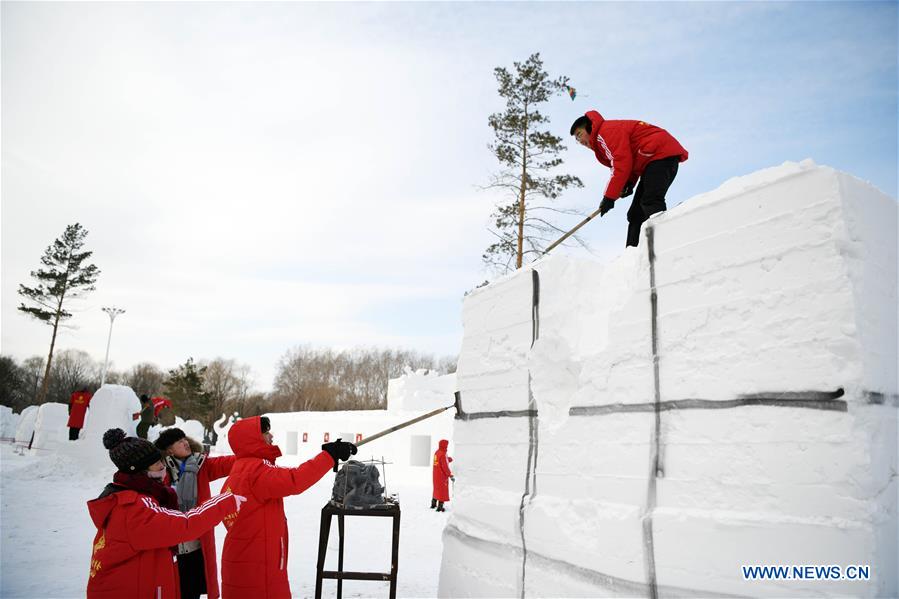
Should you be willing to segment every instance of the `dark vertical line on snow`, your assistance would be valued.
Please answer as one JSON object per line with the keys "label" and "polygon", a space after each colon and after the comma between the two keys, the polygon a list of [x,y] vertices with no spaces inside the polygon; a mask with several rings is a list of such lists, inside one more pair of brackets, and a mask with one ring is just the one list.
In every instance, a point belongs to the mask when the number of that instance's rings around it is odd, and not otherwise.
{"label": "dark vertical line on snow", "polygon": [[[538,435],[537,424],[537,411],[536,402],[533,395],[530,370],[528,370],[528,419],[529,443],[525,485],[519,508],[519,526],[522,546],[521,597],[524,599],[525,595],[526,570],[528,554],[525,535],[525,509],[530,500],[536,493],[536,468]],[[531,349],[539,336],[539,304],[540,294],[539,275],[536,270],[532,270],[532,284],[533,288],[532,301],[532,338]]]}
{"label": "dark vertical line on snow", "polygon": [[539,273],[535,270],[532,270],[532,287],[533,291],[532,296],[532,342],[530,347],[533,348],[534,343],[539,337],[539,311],[540,289]]}
{"label": "dark vertical line on snow", "polygon": [[651,331],[654,388],[654,427],[650,455],[651,469],[649,474],[646,503],[643,519],[644,560],[651,599],[657,599],[658,591],[655,561],[652,515],[657,503],[657,479],[661,474],[660,451],[661,408],[658,343],[658,307],[655,274],[654,231],[652,226],[646,228],[650,275]]}

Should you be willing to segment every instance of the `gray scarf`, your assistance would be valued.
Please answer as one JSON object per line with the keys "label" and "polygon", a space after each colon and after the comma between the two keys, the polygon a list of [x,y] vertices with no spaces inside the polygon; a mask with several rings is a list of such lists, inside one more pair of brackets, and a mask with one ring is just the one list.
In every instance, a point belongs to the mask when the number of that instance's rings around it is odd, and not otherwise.
{"label": "gray scarf", "polygon": [[183,472],[182,465],[175,460],[174,468],[176,472],[175,483],[175,488],[178,498],[181,511],[186,512],[195,507],[197,502],[197,475],[204,456],[193,453],[183,461]]}
{"label": "gray scarf", "polygon": [[[179,507],[182,512],[186,512],[195,507],[197,502],[197,474],[205,459],[205,454],[192,453],[183,463],[172,456],[167,456],[165,460],[178,498]],[[192,540],[178,544],[178,554],[187,554],[201,548],[200,540]]]}

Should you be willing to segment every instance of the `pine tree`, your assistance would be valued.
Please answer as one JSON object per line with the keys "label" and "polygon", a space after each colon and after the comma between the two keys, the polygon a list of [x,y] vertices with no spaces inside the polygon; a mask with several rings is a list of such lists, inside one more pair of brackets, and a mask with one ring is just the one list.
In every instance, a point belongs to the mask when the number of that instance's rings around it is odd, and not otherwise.
{"label": "pine tree", "polygon": [[565,174],[549,174],[564,163],[559,154],[565,149],[561,138],[539,127],[549,123],[549,119],[538,111],[538,105],[547,101],[567,85],[568,77],[553,79],[544,71],[540,54],[532,54],[524,63],[514,62],[514,74],[502,67],[495,68],[494,73],[499,85],[498,94],[506,100],[505,112],[492,114],[487,120],[495,135],[495,142],[488,146],[503,168],[487,187],[507,190],[514,199],[511,203],[499,206],[494,214],[497,241],[488,247],[482,258],[486,264],[508,272],[514,259],[515,268],[520,268],[526,255],[535,254],[537,258],[547,244],[564,231],[549,221],[545,213],[578,214],[578,211],[557,209],[546,205],[535,205],[530,202],[540,199],[555,200],[568,186],[582,187],[581,179]]}
{"label": "pine tree", "polygon": [[43,267],[31,272],[31,276],[39,283],[34,287],[29,287],[20,283],[18,292],[30,305],[23,302],[17,309],[52,327],[51,341],[43,379],[37,399],[38,404],[43,403],[49,387],[53,355],[58,329],[61,324],[72,317],[71,313],[64,308],[66,301],[82,296],[86,293],[95,289],[94,285],[101,271],[94,265],[85,263],[93,252],[82,250],[88,231],[78,223],[66,227],[65,233],[46,249],[41,261]]}
{"label": "pine tree", "polygon": [[198,419],[207,429],[211,430],[215,417],[221,415],[212,413],[210,398],[204,390],[206,367],[199,367],[191,357],[185,363],[170,371],[164,385],[166,395],[172,402],[174,410],[184,419]]}

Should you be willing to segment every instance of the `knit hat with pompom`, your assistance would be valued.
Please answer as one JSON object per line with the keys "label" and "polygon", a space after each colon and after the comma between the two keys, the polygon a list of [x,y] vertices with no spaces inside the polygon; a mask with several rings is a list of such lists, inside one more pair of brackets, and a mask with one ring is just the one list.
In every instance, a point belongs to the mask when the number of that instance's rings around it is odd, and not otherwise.
{"label": "knit hat with pompom", "polygon": [[145,439],[133,437],[127,437],[123,429],[115,428],[106,431],[103,436],[103,445],[108,449],[111,460],[121,472],[134,473],[146,470],[152,465],[162,459],[162,455],[154,445]]}

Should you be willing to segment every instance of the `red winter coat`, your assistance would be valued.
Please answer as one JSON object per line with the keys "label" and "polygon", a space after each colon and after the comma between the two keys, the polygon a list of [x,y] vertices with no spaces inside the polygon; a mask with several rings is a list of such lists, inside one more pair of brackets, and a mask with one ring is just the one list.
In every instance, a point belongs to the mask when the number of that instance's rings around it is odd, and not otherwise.
{"label": "red winter coat", "polygon": [[434,454],[432,470],[433,490],[433,498],[445,502],[449,501],[449,495],[448,480],[453,475],[448,462],[452,462],[452,458],[447,456],[448,440],[439,440],[438,449]]}
{"label": "red winter coat", "polygon": [[185,513],[160,507],[155,499],[126,488],[88,502],[89,513],[98,530],[94,539],[87,593],[87,599],[178,599],[180,592],[175,558],[170,547],[179,543],[196,539],[219,523],[226,515],[235,511],[235,501],[230,493],[219,495],[207,502]]}
{"label": "red winter coat", "polygon": [[[211,457],[207,456],[201,464],[197,477],[197,505],[201,504],[211,497],[209,482],[229,475],[237,456]],[[219,590],[214,528],[199,536],[204,561],[207,595],[208,599],[218,599],[220,595]],[[171,485],[171,479],[167,470],[165,485]]]}
{"label": "red winter coat", "polygon": [[586,116],[591,120],[592,130],[588,139],[598,161],[612,170],[612,174],[603,196],[615,200],[619,197],[626,182],[635,183],[643,173],[648,163],[654,161],[675,156],[682,162],[687,161],[688,153],[673,136],[663,129],[642,121],[630,120],[605,120],[597,111],[587,111]]}
{"label": "red winter coat", "polygon": [[172,408],[172,404],[170,400],[166,398],[162,397],[154,397],[150,399],[153,404],[154,410],[154,416],[158,417],[161,411],[165,408]]}
{"label": "red winter coat", "polygon": [[83,428],[86,411],[92,398],[92,394],[88,392],[75,391],[70,397],[69,412],[67,427],[72,428]]}
{"label": "red winter coat", "polygon": [[228,439],[237,459],[223,488],[248,498],[239,513],[228,516],[224,522],[228,531],[224,543],[222,558],[222,599],[244,599],[291,598],[287,570],[288,548],[288,528],[283,506],[283,497],[301,493],[318,481],[333,467],[334,461],[328,453],[323,451],[314,458],[294,468],[285,468],[274,465],[274,460],[282,454],[277,446],[266,444],[262,437],[260,417],[238,420],[229,430]]}

